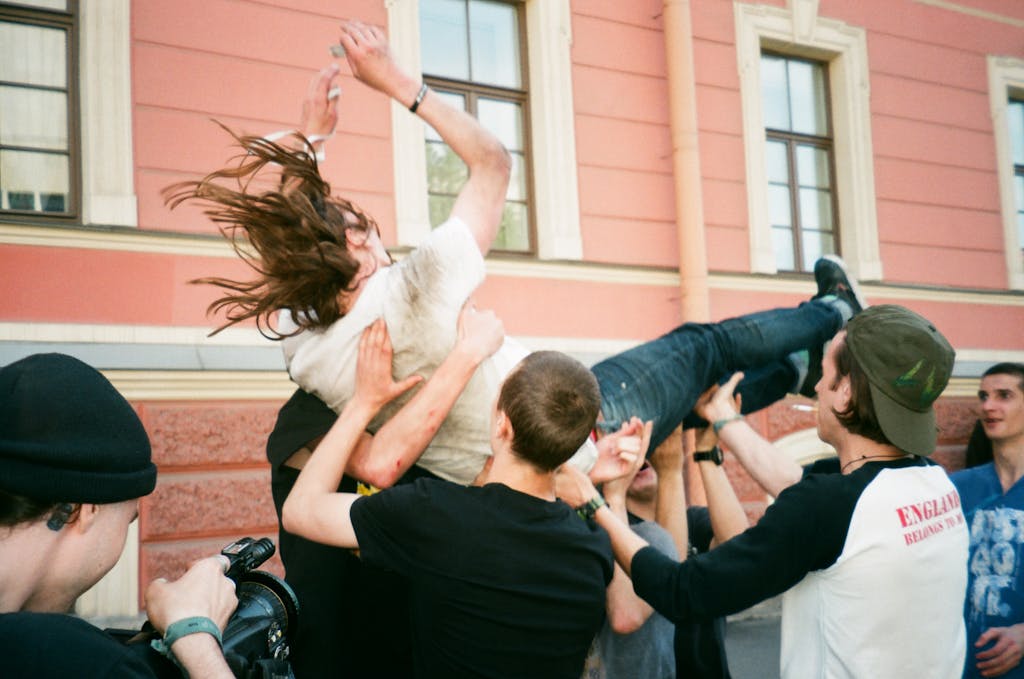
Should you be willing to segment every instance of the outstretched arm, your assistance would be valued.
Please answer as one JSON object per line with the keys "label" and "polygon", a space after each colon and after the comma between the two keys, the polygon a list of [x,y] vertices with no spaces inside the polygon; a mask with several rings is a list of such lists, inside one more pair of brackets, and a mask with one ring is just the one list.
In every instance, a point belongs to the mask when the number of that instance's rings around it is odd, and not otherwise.
{"label": "outstretched arm", "polygon": [[457,399],[481,362],[495,352],[501,345],[504,338],[503,324],[492,311],[478,311],[468,301],[459,316],[457,341],[454,348],[430,378],[408,403],[373,435],[363,434],[346,467],[348,475],[381,488],[390,487],[413,466],[431,441]]}
{"label": "outstretched arm", "polygon": [[669,533],[676,546],[677,553],[684,558],[688,550],[689,534],[686,512],[687,503],[683,478],[683,443],[680,437],[673,435],[664,441],[649,457],[649,462],[657,474],[658,484],[655,513],[657,523]]}
{"label": "outstretched arm", "polygon": [[340,41],[354,76],[366,85],[389,96],[407,108],[417,101],[416,113],[435,129],[441,137],[468,166],[469,176],[453,207],[452,215],[458,217],[468,225],[482,253],[489,250],[499,227],[510,175],[511,161],[507,151],[496,136],[484,129],[478,120],[464,111],[453,108],[428,90],[421,91],[422,82],[401,70],[392,58],[383,29],[356,21],[344,21],[341,26]]}
{"label": "outstretched arm", "polygon": [[282,508],[282,524],[287,531],[313,541],[341,547],[358,547],[349,512],[352,504],[359,496],[355,494],[336,492],[349,458],[368,424],[384,404],[416,385],[423,379],[415,375],[396,383],[391,376],[392,348],[384,320],[379,318],[365,330],[360,340],[356,392],[302,470]]}
{"label": "outstretched arm", "polygon": [[697,412],[709,422],[722,422],[737,419],[720,428],[718,435],[747,471],[767,492],[776,497],[786,488],[802,479],[802,470],[799,465],[778,453],[771,444],[750,427],[745,421],[736,417],[738,412],[733,401],[733,392],[744,374],[737,372],[715,392],[711,399],[701,407],[696,408]]}
{"label": "outstretched arm", "polygon": [[[736,493],[725,472],[723,467],[709,460],[697,462],[705,492],[713,534],[712,547],[722,543],[741,533],[749,527],[749,521]],[[718,442],[718,437],[710,423],[706,428],[699,432],[696,437],[696,451],[710,451]],[[699,413],[704,412],[704,408],[719,390],[719,385],[714,385],[700,396],[694,409]],[[734,412],[741,412],[741,396],[737,393],[733,399]]]}

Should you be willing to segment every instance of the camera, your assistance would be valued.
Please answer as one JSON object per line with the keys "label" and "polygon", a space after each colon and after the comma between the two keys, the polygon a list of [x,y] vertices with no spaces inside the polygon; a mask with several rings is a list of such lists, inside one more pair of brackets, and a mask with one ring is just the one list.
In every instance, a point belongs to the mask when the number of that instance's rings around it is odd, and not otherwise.
{"label": "camera", "polygon": [[[235,581],[238,605],[222,633],[222,651],[230,669],[237,679],[295,679],[288,659],[290,651],[289,642],[294,639],[298,624],[299,602],[292,588],[280,578],[268,572],[255,569],[275,553],[275,545],[269,538],[254,539],[246,536],[225,546],[220,553],[230,561],[225,575]],[[174,663],[153,649],[150,642],[160,637],[148,620],[140,631],[106,630],[110,634],[121,639],[134,651],[142,655],[145,662],[160,679],[179,679],[184,673]]]}

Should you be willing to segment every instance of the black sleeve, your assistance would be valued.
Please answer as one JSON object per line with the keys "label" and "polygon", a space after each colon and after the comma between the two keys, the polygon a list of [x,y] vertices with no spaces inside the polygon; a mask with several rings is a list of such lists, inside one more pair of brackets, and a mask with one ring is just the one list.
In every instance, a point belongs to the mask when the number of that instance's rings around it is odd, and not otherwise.
{"label": "black sleeve", "polygon": [[430,484],[442,484],[447,482],[422,479],[412,483],[393,487],[355,501],[350,510],[350,514],[358,542],[360,557],[364,562],[377,567],[407,575],[413,572],[413,567],[422,564],[424,555],[437,546],[430,531],[435,522],[423,519],[433,514],[434,499]]}
{"label": "black sleeve", "polygon": [[74,677],[84,679],[154,679],[156,675],[140,656],[86,621],[66,615],[33,613],[0,614],[0,665],[3,676],[41,679]]}
{"label": "black sleeve", "polygon": [[700,553],[706,552],[710,549],[710,545],[713,538],[713,532],[709,509],[705,506],[693,506],[687,508],[687,518],[689,541],[690,545]]}
{"label": "black sleeve", "polygon": [[782,492],[757,525],[707,553],[677,563],[649,548],[642,549],[632,558],[631,575],[636,593],[666,617],[676,622],[691,619],[707,619],[735,613],[790,588],[811,571],[825,568],[834,563],[842,551],[852,514],[863,486],[846,482],[847,477],[828,474],[810,476]]}

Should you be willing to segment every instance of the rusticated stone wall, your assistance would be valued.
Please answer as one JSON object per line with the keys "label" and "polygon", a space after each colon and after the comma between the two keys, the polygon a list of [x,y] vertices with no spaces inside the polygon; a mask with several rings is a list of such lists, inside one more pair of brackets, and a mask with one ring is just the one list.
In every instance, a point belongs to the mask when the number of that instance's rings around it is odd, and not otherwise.
{"label": "rusticated stone wall", "polygon": [[[265,456],[266,439],[273,426],[280,402],[144,402],[136,405],[152,442],[154,459],[159,471],[156,491],[141,502],[139,522],[141,597],[146,583],[157,577],[176,578],[196,559],[218,553],[224,545],[242,536],[269,537],[277,544],[277,524],[270,491],[270,472]],[[277,554],[261,568],[280,575],[284,572]]]}

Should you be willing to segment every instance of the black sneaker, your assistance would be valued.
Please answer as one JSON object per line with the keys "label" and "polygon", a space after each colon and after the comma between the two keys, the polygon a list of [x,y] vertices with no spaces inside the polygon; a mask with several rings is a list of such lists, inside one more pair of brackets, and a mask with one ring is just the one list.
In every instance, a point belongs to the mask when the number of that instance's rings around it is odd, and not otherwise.
{"label": "black sneaker", "polygon": [[860,292],[855,278],[850,275],[842,259],[834,255],[826,255],[815,261],[814,274],[817,287],[817,294],[811,299],[818,299],[827,295],[833,295],[841,299],[849,305],[854,316],[868,306]]}

